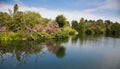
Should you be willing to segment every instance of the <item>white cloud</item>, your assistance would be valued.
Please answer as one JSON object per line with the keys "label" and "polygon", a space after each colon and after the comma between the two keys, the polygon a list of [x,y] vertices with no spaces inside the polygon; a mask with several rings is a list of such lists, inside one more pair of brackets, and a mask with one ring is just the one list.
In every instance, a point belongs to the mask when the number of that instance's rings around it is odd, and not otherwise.
{"label": "white cloud", "polygon": [[120,0],[106,0],[103,2],[98,3],[95,5],[99,4],[99,6],[95,8],[89,9],[84,10],[84,12],[90,12],[88,13],[99,11],[114,10],[119,10],[120,12],[120,6],[119,8],[120,4]]}
{"label": "white cloud", "polygon": [[[120,19],[116,17],[105,16],[101,16],[96,14],[86,12],[78,11],[67,11],[53,10],[48,9],[44,8],[29,7],[24,5],[20,5],[19,8],[20,11],[33,11],[38,12],[44,17],[48,18],[55,19],[56,16],[60,14],[66,15],[65,16],[69,21],[74,20],[78,20],[79,21],[81,17],[84,17],[86,19],[90,19],[95,20],[99,19],[108,20],[108,19],[113,21],[116,22],[114,21],[120,22]],[[13,9],[13,5],[9,4],[2,3],[1,5],[0,3],[0,11],[3,11],[8,12],[8,8],[11,9]]]}

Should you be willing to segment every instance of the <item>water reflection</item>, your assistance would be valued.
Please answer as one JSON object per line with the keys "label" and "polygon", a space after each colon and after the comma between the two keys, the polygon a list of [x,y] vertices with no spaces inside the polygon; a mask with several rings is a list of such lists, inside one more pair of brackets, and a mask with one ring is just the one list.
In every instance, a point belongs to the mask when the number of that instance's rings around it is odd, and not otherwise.
{"label": "water reflection", "polygon": [[15,57],[16,57],[16,60],[20,63],[26,63],[26,60],[25,60],[28,56],[29,58],[29,55],[36,53],[42,52],[42,50],[43,46],[40,45],[35,42],[31,41],[32,42],[26,41],[3,41],[5,42],[1,42],[0,45],[0,52],[1,58],[0,59],[7,57],[12,57],[10,58]]}
{"label": "water reflection", "polygon": [[64,39],[66,40],[55,40],[47,41],[46,44],[48,51],[51,52],[57,56],[55,57],[62,58],[65,56],[65,52],[66,50],[64,46],[61,46],[62,43],[64,43],[68,42],[68,39]]}
{"label": "water reflection", "polygon": [[99,36],[89,35],[90,36],[83,35],[79,35],[81,36],[73,36],[70,38],[62,40],[53,39],[49,40],[41,41],[0,41],[0,69],[27,69],[25,68],[34,69],[32,68],[38,69],[42,68],[43,69],[64,69],[71,69],[69,68],[76,69],[120,69],[120,56],[119,51],[120,53],[120,48],[119,44],[120,40],[119,38],[115,38]]}
{"label": "water reflection", "polygon": [[103,47],[115,47],[119,46],[120,39],[119,41],[120,38],[118,37],[119,38],[113,37],[104,37],[104,35],[78,35],[76,36],[72,36],[71,39],[71,43],[69,43],[75,46],[79,45],[79,46],[84,47],[88,46],[86,47],[93,46],[98,47],[96,46]]}
{"label": "water reflection", "polygon": [[46,48],[48,49],[48,51],[56,55],[56,57],[61,58],[63,58],[65,55],[65,51],[66,51],[65,47],[61,46],[61,43],[65,43],[69,40],[67,39],[65,40],[47,40],[43,42],[33,41],[8,41],[0,42],[0,62],[2,62],[1,60],[3,59],[7,56],[11,55],[11,57],[15,57],[17,61],[21,64],[22,63],[26,63],[26,60],[29,56],[29,59],[31,55],[34,54],[35,54],[36,57],[35,62],[37,62],[39,56],[44,55],[45,55],[45,53],[43,49]]}

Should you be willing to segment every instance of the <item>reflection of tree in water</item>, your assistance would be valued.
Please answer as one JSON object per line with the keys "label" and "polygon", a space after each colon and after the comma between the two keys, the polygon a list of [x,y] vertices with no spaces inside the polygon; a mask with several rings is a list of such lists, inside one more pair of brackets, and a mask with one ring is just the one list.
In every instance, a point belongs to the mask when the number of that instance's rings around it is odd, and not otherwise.
{"label": "reflection of tree in water", "polygon": [[3,57],[3,54],[6,54],[6,49],[4,47],[0,46],[0,57]]}
{"label": "reflection of tree in water", "polygon": [[72,36],[71,38],[71,42],[74,44],[76,44],[79,38],[76,36]]}
{"label": "reflection of tree in water", "polygon": [[[40,44],[40,43],[33,41],[7,41],[1,42],[0,40],[0,55],[1,57],[0,58],[5,58],[1,56],[5,55],[6,53],[10,53],[13,55],[10,57],[16,57],[16,60],[21,64],[22,63],[26,63],[26,58],[27,58],[32,54],[34,54],[42,52],[43,45],[42,47]],[[36,59],[38,57],[36,54]]]}
{"label": "reflection of tree in water", "polygon": [[81,34],[71,37],[71,42],[75,44],[77,43],[77,40],[79,42],[81,46],[82,46],[84,42],[88,41],[92,41],[96,42],[96,38],[99,38],[104,36],[102,35],[90,35]]}
{"label": "reflection of tree in water", "polygon": [[83,44],[83,42],[85,39],[85,35],[83,34],[79,34],[81,35],[76,35],[71,37],[71,42],[75,44],[76,44],[79,39],[80,44]]}
{"label": "reflection of tree in water", "polygon": [[58,58],[63,58],[65,56],[65,52],[66,50],[64,46],[61,46],[61,42],[62,43],[68,42],[68,40],[52,40],[48,42],[47,41],[46,45],[49,51],[50,52],[54,53]]}
{"label": "reflection of tree in water", "polygon": [[63,58],[65,56],[65,52],[66,50],[62,45],[55,53],[58,58]]}
{"label": "reflection of tree in water", "polygon": [[[41,58],[38,57],[45,55],[47,53],[42,49],[46,46],[43,45],[46,45],[49,51],[53,53],[54,55],[55,53],[57,57],[61,57],[61,58],[65,56],[65,49],[62,45],[61,47],[61,43],[65,43],[69,40],[68,39],[64,40],[66,39],[62,40],[47,40],[43,42],[39,41],[0,41],[0,59],[5,59],[5,60],[7,60],[7,57],[6,59],[4,57],[4,55],[9,56],[10,59],[10,57],[13,58],[14,56],[20,66],[22,64],[27,64],[25,63],[29,61],[26,59],[30,58],[34,53],[35,57],[35,62],[39,62],[37,61]],[[12,54],[10,55],[5,55],[7,54]],[[0,62],[5,62],[3,61],[2,61],[0,60]]]}

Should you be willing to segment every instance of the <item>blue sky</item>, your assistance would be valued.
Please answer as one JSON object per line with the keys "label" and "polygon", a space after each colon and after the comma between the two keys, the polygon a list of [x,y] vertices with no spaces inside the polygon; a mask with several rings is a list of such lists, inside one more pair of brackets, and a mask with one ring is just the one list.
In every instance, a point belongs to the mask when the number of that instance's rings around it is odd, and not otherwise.
{"label": "blue sky", "polygon": [[24,11],[30,10],[39,12],[39,13],[45,17],[51,18],[53,19],[59,14],[63,14],[69,19],[67,20],[72,20],[72,18],[78,20],[81,18],[79,17],[83,17],[87,19],[94,19],[92,20],[101,19],[105,20],[109,19],[115,21],[119,21],[120,23],[120,7],[119,9],[120,0],[0,0],[0,6],[1,4],[0,9],[1,7],[0,11],[4,11],[8,9],[8,8],[12,8],[14,4],[16,4],[17,3],[20,7],[21,10]]}

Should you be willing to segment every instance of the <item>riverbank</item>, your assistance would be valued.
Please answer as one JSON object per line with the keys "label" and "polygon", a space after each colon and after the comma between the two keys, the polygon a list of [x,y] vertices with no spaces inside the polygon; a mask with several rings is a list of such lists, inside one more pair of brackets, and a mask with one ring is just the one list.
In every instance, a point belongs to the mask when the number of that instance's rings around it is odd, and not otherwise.
{"label": "riverbank", "polygon": [[13,31],[13,33],[9,33],[8,31],[8,33],[4,32],[5,33],[0,33],[0,41],[9,40],[39,40],[52,39],[63,39],[67,38],[71,35],[75,35],[76,32],[74,31],[60,31],[62,32],[57,32],[49,34],[48,34],[44,32],[32,32],[28,34],[23,33],[19,33],[18,31],[18,33],[14,33]]}

